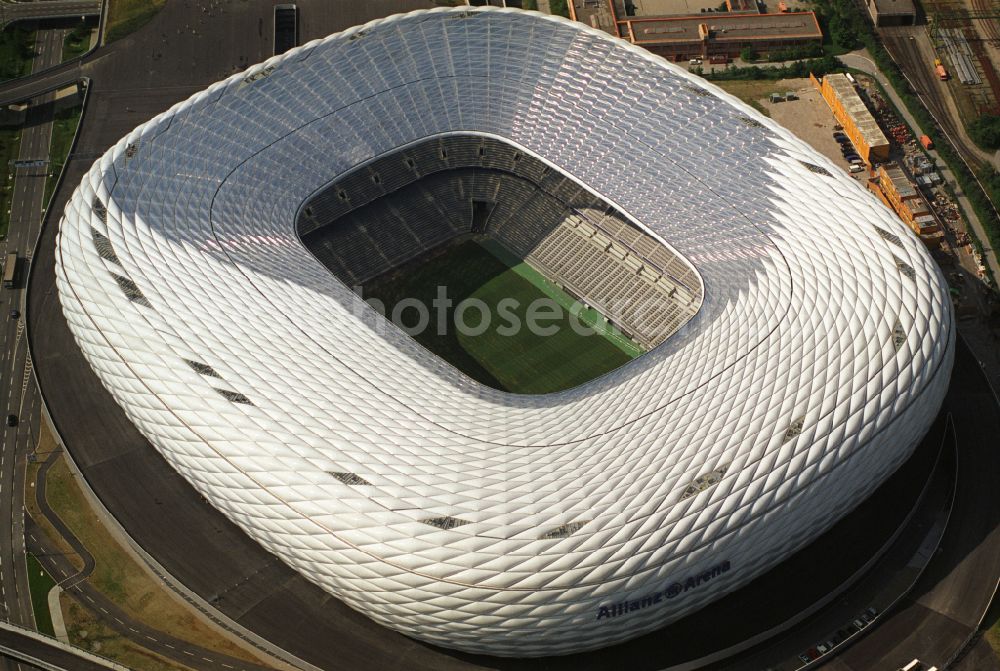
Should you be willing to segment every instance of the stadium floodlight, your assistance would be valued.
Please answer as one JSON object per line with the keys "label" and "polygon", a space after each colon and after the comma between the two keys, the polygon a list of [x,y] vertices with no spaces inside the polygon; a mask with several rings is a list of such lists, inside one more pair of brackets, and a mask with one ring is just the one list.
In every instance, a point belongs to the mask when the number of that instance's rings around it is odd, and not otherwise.
{"label": "stadium floodlight", "polygon": [[[224,80],[135,129],[95,163],[67,204],[58,241],[57,291],[72,332],[98,377],[149,441],[199,492],[265,548],[347,604],[383,624],[422,640],[468,651],[511,656],[570,653],[622,641],[692,613],[774,567],[849,512],[904,462],[929,428],[949,384],[955,328],[946,284],[924,246],[893,214],[827,159],[734,97],[647,52],[578,23],[525,11],[464,8],[415,12],[374,22],[304,45]],[[695,314],[662,344],[614,371],[575,388],[548,395],[509,394],[474,383],[394,328],[375,337],[362,301],[306,249],[296,227],[304,202],[357,167],[419,141],[458,134],[499,139],[569,176],[674,251],[696,271],[703,296]]]}

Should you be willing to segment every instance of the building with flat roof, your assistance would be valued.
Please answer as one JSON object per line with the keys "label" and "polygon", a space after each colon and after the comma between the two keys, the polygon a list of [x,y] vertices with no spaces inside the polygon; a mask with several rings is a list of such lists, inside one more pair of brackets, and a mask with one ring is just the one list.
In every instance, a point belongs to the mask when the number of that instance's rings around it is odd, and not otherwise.
{"label": "building with flat roof", "polygon": [[944,240],[943,231],[928,202],[915,186],[905,172],[897,164],[892,163],[879,166],[874,177],[868,181],[868,188],[896,213],[930,249],[938,248]]}
{"label": "building with flat roof", "polygon": [[889,160],[889,141],[876,120],[856,90],[854,84],[845,73],[829,74],[820,80],[810,74],[812,81],[831,108],[834,114],[862,158],[870,165]]}
{"label": "building with flat roof", "polygon": [[[775,14],[761,14],[753,0],[727,0],[725,4],[729,11],[716,11],[721,4],[691,0],[650,0],[634,5],[634,12],[627,14],[621,0],[575,0],[570,3],[571,18],[608,32],[674,61],[695,58],[723,57],[727,59],[737,58],[745,48],[764,53],[821,43],[823,36],[814,12],[790,12]],[[655,10],[664,14],[651,15],[642,13],[643,9]]]}
{"label": "building with flat roof", "polygon": [[916,8],[913,0],[866,0],[866,5],[874,23],[879,27],[887,26],[914,25],[916,21]]}
{"label": "building with flat roof", "polygon": [[724,55],[728,58],[735,58],[747,47],[762,53],[822,42],[822,33],[813,11],[779,14],[715,14],[708,16],[662,17],[645,17],[620,20],[616,23],[619,36],[662,56],[675,60],[696,57],[707,58]]}

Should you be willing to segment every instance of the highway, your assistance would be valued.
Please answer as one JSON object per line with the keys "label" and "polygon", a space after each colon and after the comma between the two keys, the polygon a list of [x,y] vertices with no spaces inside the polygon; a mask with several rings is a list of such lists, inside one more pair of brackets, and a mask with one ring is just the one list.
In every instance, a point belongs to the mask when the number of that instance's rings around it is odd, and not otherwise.
{"label": "highway", "polygon": [[[36,443],[40,416],[35,386],[32,382],[23,319],[10,317],[10,309],[21,310],[24,272],[17,288],[10,290],[1,289],[0,318],[4,344],[0,360],[0,415],[14,414],[20,419],[16,427],[3,427],[0,439],[0,521],[0,587],[3,619],[17,625],[33,627],[34,621],[26,573],[24,534],[24,481],[26,456]],[[0,253],[17,252],[21,257],[31,250],[41,226],[46,167],[19,168],[15,176],[9,231]],[[52,125],[51,94],[47,94],[28,110],[19,152],[19,160],[48,159]],[[51,67],[61,61],[64,30],[39,30],[36,35],[36,56],[33,66],[35,72]]]}

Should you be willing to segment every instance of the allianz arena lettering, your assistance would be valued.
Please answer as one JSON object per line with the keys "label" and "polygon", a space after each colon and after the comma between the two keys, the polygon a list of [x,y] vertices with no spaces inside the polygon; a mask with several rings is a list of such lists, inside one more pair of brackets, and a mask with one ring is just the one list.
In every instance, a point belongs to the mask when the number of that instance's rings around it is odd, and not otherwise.
{"label": "allianz arena lettering", "polygon": [[675,598],[729,571],[731,566],[729,561],[725,561],[707,570],[680,582],[672,583],[662,590],[644,596],[640,598],[609,605],[603,605],[598,608],[597,620],[618,617],[659,604],[665,600]]}

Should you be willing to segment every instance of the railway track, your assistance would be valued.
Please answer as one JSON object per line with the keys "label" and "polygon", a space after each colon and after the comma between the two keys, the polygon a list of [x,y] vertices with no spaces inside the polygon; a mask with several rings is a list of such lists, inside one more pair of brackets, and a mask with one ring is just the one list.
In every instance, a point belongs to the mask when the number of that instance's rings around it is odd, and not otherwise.
{"label": "railway track", "polygon": [[957,151],[968,159],[990,163],[992,156],[981,150],[969,140],[949,104],[947,87],[938,79],[933,68],[933,49],[928,45],[922,48],[927,39],[922,27],[911,26],[879,29],[884,45],[896,61],[916,93],[935,119],[941,129],[951,142]]}
{"label": "railway track", "polygon": [[[978,18],[979,25],[982,29],[982,33],[985,38],[995,46],[1000,47],[1000,26],[994,18]],[[985,17],[995,11],[990,0],[972,0],[972,4],[974,12]]]}

